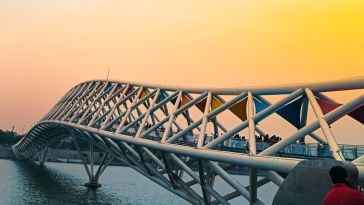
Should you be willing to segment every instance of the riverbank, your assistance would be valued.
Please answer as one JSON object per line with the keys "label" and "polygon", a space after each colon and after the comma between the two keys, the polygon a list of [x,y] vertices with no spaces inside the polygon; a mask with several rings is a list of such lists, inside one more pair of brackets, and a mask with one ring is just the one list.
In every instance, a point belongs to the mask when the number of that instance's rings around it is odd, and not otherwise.
{"label": "riverbank", "polygon": [[[82,164],[82,160],[79,155],[77,151],[71,150],[49,149],[47,153],[47,162],[66,163],[71,163]],[[12,150],[11,145],[0,145],[0,159],[16,159],[15,155],[14,155]],[[236,166],[229,169],[228,172],[231,174],[242,175],[246,175],[249,173],[249,169],[245,167],[240,167]],[[94,163],[99,165],[102,161],[104,154],[105,153],[99,152],[94,152]],[[110,165],[119,166],[126,166],[126,165],[117,160],[113,160],[110,164]],[[191,167],[193,171],[198,171],[197,164],[193,164]],[[32,160],[37,161],[38,160],[37,156],[33,156]],[[171,166],[174,166],[173,162],[171,160]],[[87,160],[90,158],[85,155],[85,156]],[[226,165],[221,165],[224,166],[228,166]]]}
{"label": "riverbank", "polygon": [[[83,164],[82,159],[79,154],[77,150],[63,149],[57,149],[49,148],[47,152],[47,157],[46,162],[64,163],[77,164]],[[246,167],[236,166],[232,166],[222,163],[218,163],[223,167],[229,167],[227,170],[228,173],[238,175],[249,175],[250,169]],[[11,145],[0,145],[0,159],[16,159],[16,158],[12,150]],[[104,157],[105,152],[100,152],[94,151],[93,161],[95,165],[101,164]],[[115,159],[108,165],[117,166],[128,166],[119,160]],[[169,164],[172,169],[179,169],[178,165],[174,161],[169,158]],[[90,157],[87,149],[86,151],[83,152],[83,156],[87,161],[88,164],[90,164]],[[196,160],[194,163],[190,164],[191,169],[198,172],[198,164]],[[28,160],[38,161],[38,156],[37,154],[32,157]],[[150,163],[154,163],[152,159],[147,159]]]}
{"label": "riverbank", "polygon": [[[78,151],[71,150],[67,150],[53,149],[50,148],[47,152],[47,162],[51,162],[70,163],[82,163],[82,159],[79,155]],[[16,158],[12,150],[11,145],[0,145],[0,159],[16,159]],[[93,155],[94,162],[95,164],[99,164],[101,163],[104,156],[104,153],[100,152],[94,152],[94,157]],[[111,164],[111,165],[124,166],[126,165],[118,161],[114,160]],[[31,159],[35,161],[38,160],[37,155],[36,155],[31,158]],[[89,160],[89,157],[86,157],[87,160]]]}
{"label": "riverbank", "polygon": [[15,159],[15,156],[12,150],[11,145],[0,145],[0,159]]}

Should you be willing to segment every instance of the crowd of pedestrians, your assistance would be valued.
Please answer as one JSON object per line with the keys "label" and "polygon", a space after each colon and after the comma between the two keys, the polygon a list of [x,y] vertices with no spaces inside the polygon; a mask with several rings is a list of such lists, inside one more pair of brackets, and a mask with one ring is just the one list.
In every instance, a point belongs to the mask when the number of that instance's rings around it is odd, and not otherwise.
{"label": "crowd of pedestrians", "polygon": [[[272,145],[282,140],[282,138],[276,135],[269,136],[268,134],[264,135],[256,135],[255,134],[256,142],[264,142],[270,145]],[[234,137],[235,141],[236,140],[246,141],[246,137],[245,136],[241,136],[238,134],[237,133]]]}

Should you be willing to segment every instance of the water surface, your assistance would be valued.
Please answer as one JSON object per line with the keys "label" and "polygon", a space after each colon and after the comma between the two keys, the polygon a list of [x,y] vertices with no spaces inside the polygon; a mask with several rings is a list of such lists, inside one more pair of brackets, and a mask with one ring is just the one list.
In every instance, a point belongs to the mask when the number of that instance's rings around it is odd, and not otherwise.
{"label": "water surface", "polygon": [[[166,190],[135,171],[128,167],[112,166],[107,168],[101,177],[100,181],[103,186],[97,190],[89,189],[83,186],[88,177],[82,165],[80,164],[56,163],[46,163],[46,167],[40,167],[36,164],[32,162],[17,161],[0,159],[0,204],[4,205],[11,204],[95,204],[148,205],[152,204],[161,205],[176,205],[189,204],[182,199]],[[270,182],[259,190],[259,196],[265,203],[270,204],[277,189],[278,188]],[[215,187],[221,194],[226,194],[232,191],[231,187],[217,178]],[[244,185],[248,184],[248,176],[233,175],[240,183]],[[232,201],[232,204],[249,204],[246,200],[240,197]]]}

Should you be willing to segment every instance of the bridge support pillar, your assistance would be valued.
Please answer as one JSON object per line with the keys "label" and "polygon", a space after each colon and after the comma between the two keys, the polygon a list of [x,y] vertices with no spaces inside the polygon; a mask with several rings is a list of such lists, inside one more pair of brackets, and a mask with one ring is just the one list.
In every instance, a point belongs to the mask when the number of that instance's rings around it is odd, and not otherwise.
{"label": "bridge support pillar", "polygon": [[249,183],[250,185],[249,184],[250,200],[250,205],[254,205],[258,201],[257,194],[257,170],[255,169],[250,169]]}
{"label": "bridge support pillar", "polygon": [[38,155],[39,166],[43,167],[46,165],[44,165],[47,158],[47,155],[48,147],[43,148],[40,152],[39,150]]}
{"label": "bridge support pillar", "polygon": [[94,147],[92,143],[90,141],[89,144],[89,157],[90,169],[88,173],[89,178],[89,182],[85,183],[84,186],[90,188],[96,188],[101,187],[101,185],[98,181],[98,177],[95,175],[94,170]]}
{"label": "bridge support pillar", "polygon": [[99,183],[99,179],[101,175],[113,159],[113,157],[109,156],[109,152],[106,152],[103,157],[102,160],[97,168],[96,172],[94,172],[95,168],[94,157],[94,146],[92,142],[89,142],[89,165],[87,164],[87,160],[86,155],[83,154],[78,144],[76,137],[72,137],[77,150],[78,151],[83,163],[85,169],[89,178],[88,182],[84,184],[85,187],[92,188],[96,188],[101,187],[101,184]]}
{"label": "bridge support pillar", "polygon": [[96,188],[101,187],[101,184],[97,181],[90,181],[86,183],[85,182],[84,186],[90,188]]}
{"label": "bridge support pillar", "polygon": [[[212,172],[208,166],[204,166],[203,162],[202,160],[198,160],[198,168],[200,180],[201,187],[204,201],[205,204],[211,204],[212,196],[214,193],[212,188],[214,187],[215,178],[215,174]],[[215,198],[216,196],[217,195],[213,195]],[[206,171],[206,175],[205,173]]]}

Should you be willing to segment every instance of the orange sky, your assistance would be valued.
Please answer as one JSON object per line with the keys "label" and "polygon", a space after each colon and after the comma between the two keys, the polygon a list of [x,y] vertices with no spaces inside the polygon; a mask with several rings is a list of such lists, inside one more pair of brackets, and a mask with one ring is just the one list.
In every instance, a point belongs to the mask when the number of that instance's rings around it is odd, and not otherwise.
{"label": "orange sky", "polygon": [[0,92],[0,129],[10,129],[14,124],[18,131],[26,130],[46,112],[70,88],[81,81],[106,78],[107,68],[110,67],[110,79],[201,87],[233,87],[240,86],[324,81],[364,75],[364,1],[315,0],[237,1],[192,0],[178,1],[145,0],[135,1],[100,0],[90,1],[11,0],[12,1],[0,1]]}

